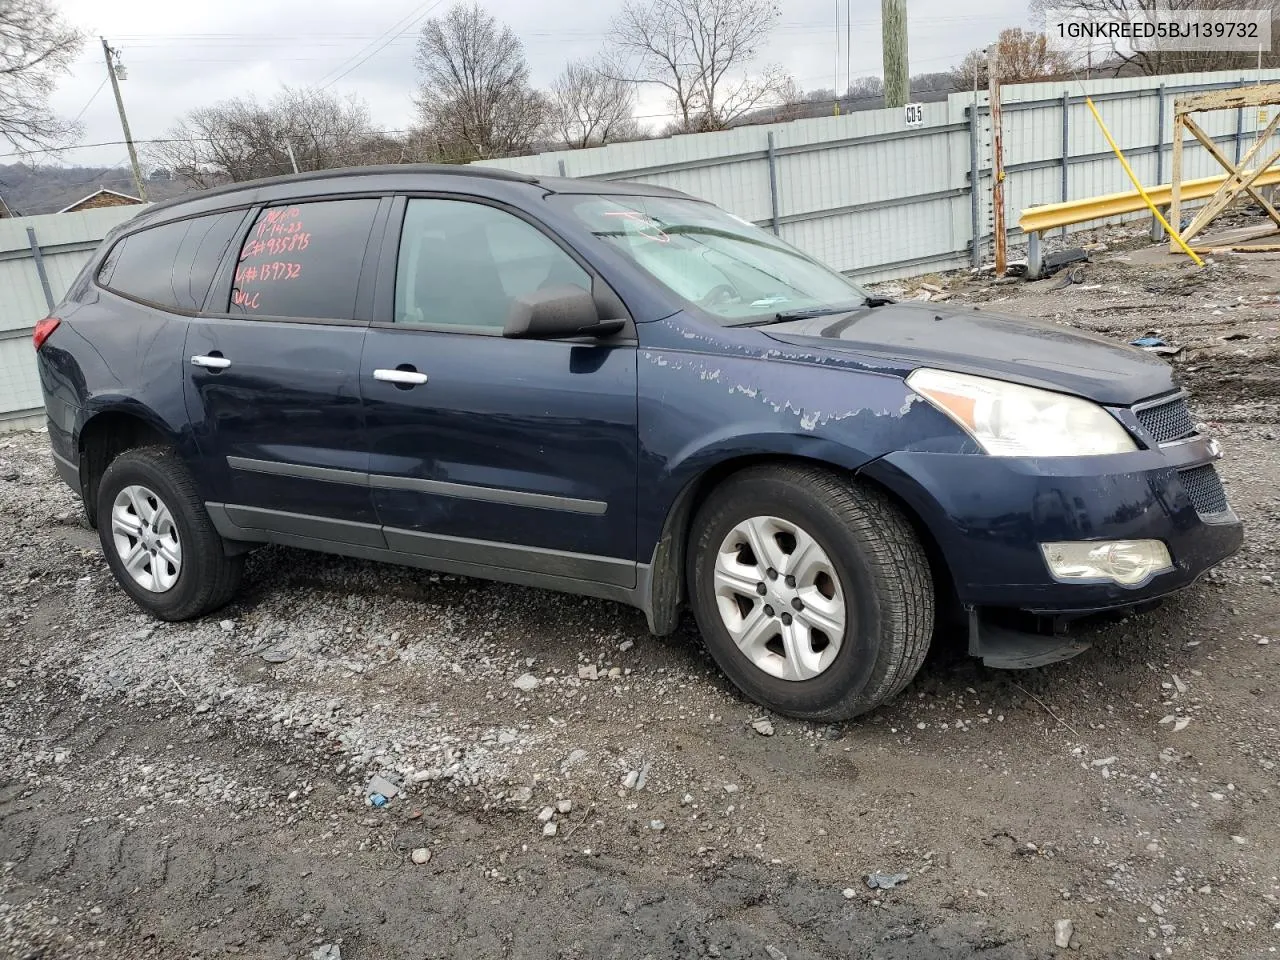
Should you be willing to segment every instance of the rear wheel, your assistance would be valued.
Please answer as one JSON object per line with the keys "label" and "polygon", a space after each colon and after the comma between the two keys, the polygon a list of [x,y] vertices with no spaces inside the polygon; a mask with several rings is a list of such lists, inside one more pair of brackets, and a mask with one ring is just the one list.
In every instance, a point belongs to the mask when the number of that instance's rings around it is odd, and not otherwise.
{"label": "rear wheel", "polygon": [[98,487],[97,524],[104,555],[118,582],[140,607],[162,620],[186,620],[206,614],[228,603],[238,587],[243,571],[243,556],[227,557],[222,540],[211,522],[190,474],[176,454],[166,448],[150,447],[126,451],[109,464]]}
{"label": "rear wheel", "polygon": [[930,570],[924,550],[906,518],[886,496],[826,469],[801,465],[775,465],[750,468],[732,477],[711,493],[694,520],[688,570],[696,620],[710,652],[731,680],[752,699],[780,713],[812,720],[842,720],[869,711],[901,691],[915,675],[926,656],[933,628],[934,598]]}

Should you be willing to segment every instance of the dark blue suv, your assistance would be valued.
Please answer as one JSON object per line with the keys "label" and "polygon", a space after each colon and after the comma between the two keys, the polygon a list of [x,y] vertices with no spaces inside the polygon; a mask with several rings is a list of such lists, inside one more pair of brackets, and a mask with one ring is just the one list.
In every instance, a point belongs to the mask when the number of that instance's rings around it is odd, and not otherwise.
{"label": "dark blue suv", "polygon": [[170,621],[201,616],[232,599],[249,549],[272,543],[604,597],[642,608],[653,632],[672,632],[687,602],[716,661],[746,694],[781,713],[813,719],[841,719],[871,709],[903,688],[921,666],[938,623],[962,624],[972,652],[1002,667],[1051,662],[1084,648],[1062,635],[1065,623],[1088,613],[1143,604],[1188,584],[1238,548],[1243,537],[1213,465],[1218,449],[1195,422],[1167,364],[1131,347],[1049,325],[921,302],[893,303],[876,297],[757,227],[686,195],[646,185],[535,178],[479,168],[394,167],[318,173],[234,185],[151,207],[112,233],[35,336],[55,465],[84,502],[117,580],[144,610]]}

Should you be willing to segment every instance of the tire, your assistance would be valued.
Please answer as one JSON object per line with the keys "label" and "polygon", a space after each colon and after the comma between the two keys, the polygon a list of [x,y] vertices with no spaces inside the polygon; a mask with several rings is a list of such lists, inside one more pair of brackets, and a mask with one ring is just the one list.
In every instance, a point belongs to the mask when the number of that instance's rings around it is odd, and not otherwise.
{"label": "tire", "polygon": [[[749,698],[778,713],[807,720],[832,721],[848,719],[878,707],[908,686],[926,657],[933,632],[935,600],[931,570],[923,547],[903,512],[884,495],[825,468],[788,464],[751,467],[729,478],[712,492],[693,518],[687,570],[694,613],[707,648],[726,675]],[[788,588],[787,577],[772,578],[750,550],[751,541],[802,576]],[[750,599],[737,591],[744,570],[752,580],[757,569],[765,570]],[[825,556],[800,548],[807,533]],[[745,644],[738,646],[728,622],[733,619]],[[806,587],[804,571],[819,570]],[[771,540],[751,537],[779,530]],[[775,626],[779,634],[761,644]]]}
{"label": "tire", "polygon": [[[176,453],[162,446],[128,450],[109,463],[99,485],[97,501],[97,529],[106,561],[121,586],[143,610],[164,621],[180,621],[200,617],[225,605],[236,594],[243,572],[244,556],[227,556],[221,537],[214,528],[191,475]],[[117,544],[118,534],[135,526],[142,530],[148,525],[135,523],[140,511],[122,507],[125,513],[118,521],[113,513],[119,497],[141,506],[141,513],[155,508],[163,530],[159,535],[150,529],[134,538],[124,532],[124,543],[135,543],[144,537],[158,549],[140,572],[143,582],[129,570]],[[163,558],[169,554],[181,560],[176,567]],[[154,494],[154,500],[139,495],[139,490]],[[168,511],[165,521],[156,504]]]}

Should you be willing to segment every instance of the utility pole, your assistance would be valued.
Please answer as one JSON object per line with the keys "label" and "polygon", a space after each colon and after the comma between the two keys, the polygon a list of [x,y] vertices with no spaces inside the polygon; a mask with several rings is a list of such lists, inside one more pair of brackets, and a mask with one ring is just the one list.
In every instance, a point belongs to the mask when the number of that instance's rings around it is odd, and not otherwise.
{"label": "utility pole", "polygon": [[833,61],[833,115],[840,115],[840,106],[841,94],[839,87],[840,35],[839,31],[840,9],[840,0],[834,0],[834,19],[833,34],[835,42],[835,47]]}
{"label": "utility pole", "polygon": [[907,33],[906,0],[881,0],[882,16],[882,56],[885,103],[886,108],[903,107],[910,97]]}
{"label": "utility pole", "polygon": [[292,146],[290,142],[286,139],[285,144],[286,150],[294,173],[296,174],[300,172],[298,166]]}
{"label": "utility pole", "polygon": [[1000,81],[999,76],[999,43],[994,43],[987,49],[987,63],[989,83],[989,104],[992,144],[992,194],[993,248],[996,277],[1004,277],[1007,265],[1007,240],[1005,228],[1004,191],[1004,168],[1002,150],[1002,125]]}
{"label": "utility pole", "polygon": [[[845,96],[849,96],[849,92],[854,84],[854,10],[852,6],[853,0],[845,0]],[[1262,47],[1258,45],[1258,63],[1261,70],[1262,58]]]}
{"label": "utility pole", "polygon": [[137,155],[128,123],[118,83],[119,61],[112,58],[115,53],[104,38],[100,38],[104,52],[109,77],[113,90],[124,137],[130,159],[138,197],[145,203],[148,199],[145,189]]}

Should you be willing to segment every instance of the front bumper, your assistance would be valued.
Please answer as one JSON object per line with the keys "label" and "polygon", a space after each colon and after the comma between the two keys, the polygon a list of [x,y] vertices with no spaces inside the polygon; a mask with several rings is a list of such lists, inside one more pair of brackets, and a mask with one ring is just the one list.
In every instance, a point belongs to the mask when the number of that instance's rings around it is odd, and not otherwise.
{"label": "front bumper", "polygon": [[[1199,437],[1176,445],[1110,456],[1069,458],[1005,458],[974,454],[897,452],[870,464],[861,472],[895,492],[914,509],[933,536],[950,571],[959,600],[969,606],[1016,608],[1046,615],[1076,615],[1144,603],[1187,586],[1212,567],[1236,552],[1243,542],[1243,526],[1231,510],[1201,517],[1182,479],[1183,471],[1213,463],[1216,454],[1207,437]],[[1168,546],[1175,568],[1131,587],[1108,582],[1061,582],[1052,578],[1038,547],[1044,541],[1158,539]]]}

